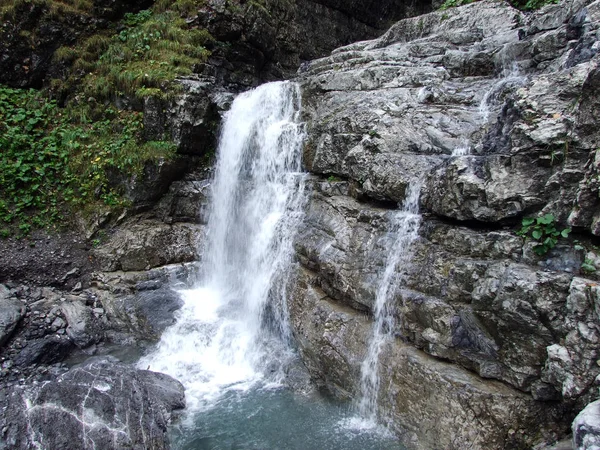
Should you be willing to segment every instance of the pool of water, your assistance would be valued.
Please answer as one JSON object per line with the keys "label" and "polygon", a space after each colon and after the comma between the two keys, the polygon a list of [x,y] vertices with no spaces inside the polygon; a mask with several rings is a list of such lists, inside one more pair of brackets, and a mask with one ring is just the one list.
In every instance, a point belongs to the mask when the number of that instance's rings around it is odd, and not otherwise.
{"label": "pool of water", "polygon": [[231,390],[220,399],[212,408],[183,417],[179,424],[172,427],[171,434],[171,442],[175,450],[359,450],[402,450],[403,448],[394,436],[381,427],[377,427],[353,417],[347,406],[335,403],[315,393],[308,394],[295,392],[282,387],[276,388],[257,387],[249,390],[239,391]]}

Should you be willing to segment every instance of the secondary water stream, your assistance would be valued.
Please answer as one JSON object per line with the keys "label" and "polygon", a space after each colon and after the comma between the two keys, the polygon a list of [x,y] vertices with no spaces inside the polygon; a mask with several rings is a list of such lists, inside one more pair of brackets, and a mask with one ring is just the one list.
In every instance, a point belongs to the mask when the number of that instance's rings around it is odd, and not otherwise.
{"label": "secondary water stream", "polygon": [[[501,100],[508,92],[513,91],[524,85],[527,81],[527,77],[521,74],[516,63],[509,64],[511,65],[506,64],[500,75],[496,80],[484,94],[481,99],[478,109],[478,126],[485,129],[490,123],[491,117],[495,108],[503,103]],[[465,156],[470,155],[480,142],[472,143],[468,138],[464,138],[462,143],[452,151],[452,156]]]}
{"label": "secondary water stream", "polygon": [[176,323],[165,332],[155,350],[140,361],[138,366],[170,374],[182,382],[186,388],[187,410],[183,422],[172,432],[176,449],[398,449],[398,445],[391,436],[371,431],[347,430],[342,421],[348,414],[347,407],[329,402],[308,389],[290,389],[286,379],[296,357],[290,344],[286,304],[286,282],[292,260],[292,239],[302,217],[305,198],[305,174],[301,172],[301,152],[305,130],[299,119],[300,95],[298,86],[289,82],[268,83],[237,97],[226,116],[220,141],[213,189],[207,242],[202,263],[201,283],[197,288],[180,292],[185,304],[178,313]]}
{"label": "secondary water stream", "polygon": [[365,420],[373,426],[377,425],[377,398],[379,390],[380,380],[378,366],[380,353],[385,342],[393,336],[395,325],[395,315],[393,297],[402,280],[400,266],[409,264],[411,254],[410,249],[412,244],[418,236],[418,231],[421,221],[421,217],[418,212],[421,181],[415,181],[408,186],[406,198],[400,210],[394,213],[392,217],[391,228],[385,237],[392,242],[386,246],[389,250],[383,271],[378,281],[373,313],[374,321],[373,331],[366,357],[361,366],[361,394],[357,403],[357,407],[360,417]]}

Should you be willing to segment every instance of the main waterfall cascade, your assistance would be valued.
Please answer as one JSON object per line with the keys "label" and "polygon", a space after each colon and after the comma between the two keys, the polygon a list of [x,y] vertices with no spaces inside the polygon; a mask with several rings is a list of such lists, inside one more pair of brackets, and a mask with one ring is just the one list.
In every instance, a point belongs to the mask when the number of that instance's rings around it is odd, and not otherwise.
{"label": "main waterfall cascade", "polygon": [[155,350],[138,362],[138,367],[166,373],[181,381],[186,389],[187,411],[184,420],[174,432],[176,449],[309,449],[399,449],[398,443],[389,435],[351,430],[340,424],[348,414],[347,408],[326,401],[315,394],[295,392],[285,388],[285,369],[295,362],[288,329],[286,291],[293,255],[292,241],[303,215],[305,200],[305,174],[301,172],[301,154],[305,128],[299,119],[301,98],[299,87],[292,82],[275,82],[261,86],[236,98],[225,118],[219,145],[206,243],[198,288],[180,292],[185,305],[177,312],[176,323],[165,331]]}
{"label": "main waterfall cascade", "polygon": [[[277,382],[281,376],[281,369],[290,352],[287,346],[285,316],[285,277],[292,253],[291,247],[293,234],[302,215],[305,176],[300,170],[304,128],[299,120],[300,102],[299,87],[292,83],[275,83],[265,85],[237,97],[225,119],[220,141],[213,188],[201,287],[181,293],[185,304],[179,312],[176,324],[165,332],[155,352],[143,359],[138,365],[171,374],[186,385],[189,410],[209,409],[228,388],[245,389],[266,376],[264,369],[268,367],[270,381]],[[268,310],[274,313],[266,316],[268,302],[280,305]]]}

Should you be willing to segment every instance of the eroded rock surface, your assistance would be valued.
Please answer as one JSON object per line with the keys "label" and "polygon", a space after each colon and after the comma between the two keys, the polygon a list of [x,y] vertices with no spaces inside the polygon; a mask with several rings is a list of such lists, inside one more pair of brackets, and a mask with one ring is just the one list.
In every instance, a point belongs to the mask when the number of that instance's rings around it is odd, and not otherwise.
{"label": "eroded rock surface", "polygon": [[[381,354],[380,366],[382,382],[379,397],[383,419],[410,448],[430,448],[458,449],[467,444],[477,448],[523,448],[536,442],[540,435],[551,436],[561,431],[555,422],[561,413],[560,405],[536,402],[532,397],[497,382],[486,381],[464,369],[432,357],[410,345],[397,340],[387,343]],[[333,299],[314,286],[314,273],[302,269],[298,275],[291,314],[301,353],[316,381],[338,395],[356,395],[359,388],[360,368],[371,333],[371,321],[354,310]]]}
{"label": "eroded rock surface", "polygon": [[[304,361],[314,379],[339,397],[356,397],[375,297],[390,247],[388,235],[397,204],[405,199],[409,186],[420,184],[421,227],[411,248],[410,262],[396,269],[401,282],[389,298],[396,325],[380,360],[381,389],[378,402],[382,416],[415,448],[525,448],[560,437],[578,410],[597,397],[599,319],[597,312],[595,257],[592,236],[597,234],[598,195],[596,157],[598,136],[591,117],[597,109],[597,32],[600,26],[600,2],[568,1],[526,15],[501,2],[484,1],[399,22],[380,38],[343,47],[301,69],[308,134],[304,162],[315,177],[305,219],[295,243],[300,266],[290,311],[292,325]],[[579,243],[564,239],[544,256],[534,253],[535,243],[516,234],[521,218],[552,213],[557,227],[577,226]],[[476,415],[481,434],[464,425]],[[431,389],[440,400],[436,404],[426,401]],[[473,394],[467,399],[456,392],[457,386]],[[431,427],[419,426],[430,419]]]}
{"label": "eroded rock surface", "polygon": [[41,448],[86,448],[103,449],[126,448],[169,449],[166,432],[174,411],[185,407],[184,389],[180,383],[167,375],[135,369],[107,359],[90,362],[81,367],[72,369],[50,382],[24,388],[15,388],[5,394],[8,398],[8,406],[3,413],[3,441],[2,448],[20,449]]}

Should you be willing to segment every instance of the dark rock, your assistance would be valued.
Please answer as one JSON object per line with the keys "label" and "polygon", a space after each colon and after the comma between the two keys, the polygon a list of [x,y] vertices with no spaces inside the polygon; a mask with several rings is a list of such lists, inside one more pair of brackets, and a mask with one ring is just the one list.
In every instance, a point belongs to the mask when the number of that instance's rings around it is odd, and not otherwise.
{"label": "dark rock", "polygon": [[190,162],[184,158],[177,157],[171,160],[147,161],[144,166],[143,171],[139,174],[134,175],[117,172],[112,172],[109,176],[111,184],[123,190],[123,194],[125,198],[131,201],[133,212],[137,212],[150,209],[159,198],[168,191],[170,184],[175,180],[182,178],[189,168]]}
{"label": "dark rock", "polygon": [[197,270],[196,264],[186,264],[160,267],[149,271],[135,272],[96,273],[94,294],[103,308],[102,322],[106,320],[106,338],[114,342],[129,344],[137,342],[141,344],[156,341],[165,328],[174,323],[175,313],[182,305],[182,299],[175,289],[189,287]]}
{"label": "dark rock", "polygon": [[0,348],[4,345],[11,336],[17,325],[25,313],[25,305],[17,299],[11,297],[10,292],[5,286],[0,284]]}
{"label": "dark rock", "polygon": [[149,0],[122,1],[118,0],[103,1],[97,0],[92,10],[83,10],[58,2],[12,2],[6,5],[6,13],[1,18],[0,39],[4,44],[0,50],[0,82],[15,87],[41,87],[49,70],[59,71],[51,68],[53,53],[61,46],[74,44],[81,39],[108,26],[106,19],[117,20],[127,11],[135,12],[150,4]]}
{"label": "dark rock", "polygon": [[200,24],[206,27],[216,39],[228,44],[216,48],[210,61],[211,69],[210,74],[224,84],[253,85],[257,80],[266,81],[288,77],[294,73],[303,61],[323,56],[336,47],[380,34],[390,21],[419,14],[431,10],[434,2],[417,0],[387,0],[379,2],[342,1],[336,0],[303,0],[296,2],[283,2],[279,0],[268,0],[259,5],[249,2],[235,1],[228,4],[215,0],[211,0],[199,13]]}
{"label": "dark rock", "polygon": [[36,364],[50,364],[63,361],[74,347],[73,342],[69,339],[57,336],[53,337],[47,337],[37,340],[29,341],[16,357],[14,361],[17,366],[26,367]]}
{"label": "dark rock", "polygon": [[183,301],[178,293],[168,287],[164,287],[159,289],[140,292],[134,296],[124,298],[123,301],[125,308],[131,318],[132,322],[136,321],[145,325],[148,329],[149,334],[159,337],[166,328],[175,322],[174,312],[181,308]]}
{"label": "dark rock", "polygon": [[100,449],[129,448],[168,449],[167,426],[171,420],[173,411],[185,407],[184,390],[181,384],[167,375],[146,371],[137,370],[131,367],[106,360],[95,360],[60,376],[57,380],[40,385],[14,389],[8,398],[9,406],[5,418],[4,441],[10,449],[26,449],[38,447],[58,449],[79,447]]}
{"label": "dark rock", "polygon": [[210,181],[206,180],[200,180],[196,181],[179,181],[172,183],[168,193],[156,204],[154,209],[157,216],[167,223],[180,222],[185,222],[205,224],[208,222],[208,204],[210,189]]}

